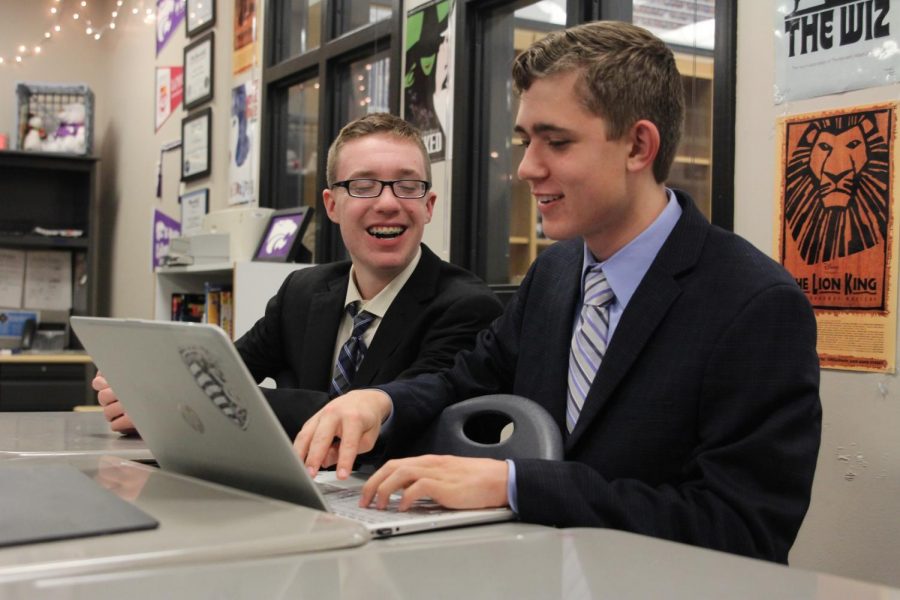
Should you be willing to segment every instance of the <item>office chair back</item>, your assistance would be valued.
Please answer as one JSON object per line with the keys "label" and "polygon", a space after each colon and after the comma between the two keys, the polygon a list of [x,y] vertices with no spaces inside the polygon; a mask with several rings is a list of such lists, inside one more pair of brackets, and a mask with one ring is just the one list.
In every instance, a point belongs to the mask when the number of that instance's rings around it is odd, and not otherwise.
{"label": "office chair back", "polygon": [[[548,412],[536,403],[524,397],[506,394],[497,394],[468,399],[445,408],[438,419],[426,432],[414,447],[413,454],[447,454],[460,456],[502,459],[513,458],[535,458],[557,460],[563,459],[563,444],[560,429]],[[510,436],[501,439],[501,430],[510,423],[514,424]]]}

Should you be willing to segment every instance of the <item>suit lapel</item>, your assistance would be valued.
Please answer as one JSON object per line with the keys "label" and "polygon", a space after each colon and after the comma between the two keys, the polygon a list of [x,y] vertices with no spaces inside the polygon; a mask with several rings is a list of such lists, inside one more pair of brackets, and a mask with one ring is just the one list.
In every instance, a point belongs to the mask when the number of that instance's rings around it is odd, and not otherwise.
{"label": "suit lapel", "polygon": [[643,349],[681,292],[681,287],[677,280],[677,276],[694,265],[699,258],[709,225],[687,196],[676,193],[683,212],[681,217],[637,288],[621,318],[584,405],[574,430],[566,439],[566,451],[570,450],[578,441],[612,396],[619,384],[632,367]]}
{"label": "suit lapel", "polygon": [[334,346],[343,311],[343,302],[346,296],[348,278],[346,273],[327,282],[326,289],[316,292],[311,299],[307,321],[307,338],[304,348],[301,366],[299,387],[320,390],[329,389],[333,368],[332,362]]}
{"label": "suit lapel", "polygon": [[435,295],[440,271],[440,259],[423,244],[422,253],[419,263],[390,306],[379,325],[375,335],[353,380],[353,387],[372,385],[382,366],[404,338],[409,326],[422,303],[428,301]]}

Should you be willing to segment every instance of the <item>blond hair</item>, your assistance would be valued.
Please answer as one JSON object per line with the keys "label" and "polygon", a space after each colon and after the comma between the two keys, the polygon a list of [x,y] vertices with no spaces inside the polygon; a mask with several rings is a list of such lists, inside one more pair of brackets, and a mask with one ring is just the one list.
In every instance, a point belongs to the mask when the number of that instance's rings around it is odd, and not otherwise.
{"label": "blond hair", "polygon": [[428,154],[419,131],[416,127],[399,117],[388,113],[371,113],[349,123],[343,127],[329,149],[327,154],[326,173],[327,184],[330,188],[336,180],[337,162],[343,145],[352,140],[375,134],[387,134],[416,144],[422,154],[426,180],[431,182],[431,166]]}

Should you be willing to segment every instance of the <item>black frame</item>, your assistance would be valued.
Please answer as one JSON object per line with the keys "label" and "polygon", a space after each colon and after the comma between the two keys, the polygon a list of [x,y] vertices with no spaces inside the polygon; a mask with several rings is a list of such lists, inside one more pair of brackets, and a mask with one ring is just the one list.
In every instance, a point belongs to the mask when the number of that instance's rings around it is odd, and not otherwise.
{"label": "black frame", "polygon": [[[181,181],[186,182],[193,181],[210,175],[211,171],[211,147],[212,125],[212,111],[211,106],[207,108],[189,115],[182,119],[181,136],[182,143],[181,177]],[[185,163],[187,155],[185,141],[185,128],[192,123],[205,118],[207,122],[206,151],[206,169],[185,176]]]}
{"label": "black frame", "polygon": [[[295,262],[309,255],[309,251],[303,247],[302,239],[315,211],[309,206],[301,206],[273,212],[270,217],[253,257],[252,261],[269,262]],[[265,245],[268,241],[274,226],[280,221],[294,217],[299,215],[299,225],[297,230],[289,241],[288,251],[279,255],[266,256],[261,254]]]}
{"label": "black frame", "polygon": [[[340,74],[352,61],[388,49],[391,61],[389,103],[391,113],[399,115],[401,88],[402,37],[402,0],[390,0],[394,17],[342,33],[338,30],[342,18],[340,2],[322,4],[331,7],[321,13],[321,45],[297,56],[284,57],[277,55],[286,35],[285,26],[290,20],[289,1],[271,1],[266,12],[264,58],[262,110],[262,137],[260,164],[260,206],[283,208],[296,199],[283,197],[285,173],[281,158],[286,154],[286,141],[282,132],[287,131],[286,108],[287,91],[292,85],[317,77],[320,85],[318,147],[317,190],[326,188],[326,161],[327,149],[339,130],[341,118],[338,101]],[[326,262],[346,257],[346,252],[337,226],[326,218],[324,209],[317,215],[316,262]],[[318,208],[322,202],[320,194],[317,199]]]}
{"label": "black frame", "polygon": [[182,235],[184,235],[183,229],[184,225],[184,198],[188,196],[202,196],[204,209],[204,214],[208,214],[209,210],[209,187],[205,188],[200,188],[186,191],[179,196],[178,201],[180,208],[180,214],[182,226]]}
{"label": "black frame", "polygon": [[[457,20],[454,84],[454,123],[452,139],[454,160],[451,171],[452,191],[450,246],[450,261],[469,270],[486,279],[490,271],[499,267],[487,265],[489,236],[485,231],[487,204],[477,200],[486,196],[487,183],[483,156],[488,146],[481,141],[489,125],[477,109],[483,94],[485,66],[492,58],[491,49],[486,46],[484,27],[485,15],[501,6],[515,8],[528,2],[521,0],[456,0]],[[711,197],[712,223],[729,230],[733,229],[734,151],[734,132],[736,73],[737,0],[716,0],[716,34],[714,55],[713,124],[712,154],[717,162],[712,176]],[[632,21],[633,10],[631,0],[566,0],[567,26],[598,20],[613,20]],[[460,70],[459,65],[470,65],[467,71]]]}
{"label": "black frame", "polygon": [[[183,93],[183,105],[185,110],[189,110],[212,100],[214,96],[215,82],[215,33],[212,31],[202,37],[192,42],[184,48],[183,57],[183,78],[184,82]],[[197,48],[209,43],[209,58],[208,71],[209,87],[208,92],[190,101],[187,96],[188,88],[187,83],[190,78],[188,67],[188,57],[191,52]]]}
{"label": "black frame", "polygon": [[214,26],[216,21],[216,0],[203,0],[204,2],[208,2],[212,9],[212,11],[210,19],[197,25],[192,30],[190,27],[190,9],[192,4],[200,0],[186,0],[185,5],[185,28],[186,36],[190,38]]}

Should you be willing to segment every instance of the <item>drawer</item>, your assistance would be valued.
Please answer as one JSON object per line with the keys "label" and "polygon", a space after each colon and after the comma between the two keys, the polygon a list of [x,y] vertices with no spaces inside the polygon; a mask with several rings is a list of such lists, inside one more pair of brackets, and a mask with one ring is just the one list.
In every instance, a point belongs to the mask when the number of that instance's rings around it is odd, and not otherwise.
{"label": "drawer", "polygon": [[0,380],[0,411],[70,411],[74,406],[84,404],[86,391],[82,368],[82,379],[75,381],[14,381]]}

